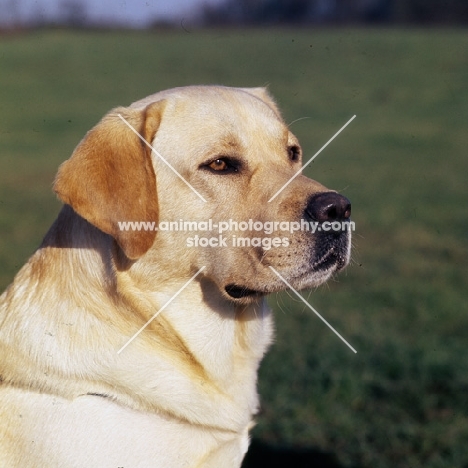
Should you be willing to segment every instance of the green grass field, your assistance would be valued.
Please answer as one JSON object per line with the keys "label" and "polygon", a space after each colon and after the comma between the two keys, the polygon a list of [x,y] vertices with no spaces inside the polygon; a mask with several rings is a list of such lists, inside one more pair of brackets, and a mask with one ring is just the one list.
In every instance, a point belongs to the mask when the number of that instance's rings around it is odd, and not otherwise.
{"label": "green grass field", "polygon": [[252,436],[273,447],[306,448],[333,454],[337,466],[368,468],[468,468],[468,157],[467,153],[468,85],[468,36],[465,30],[268,30],[150,32],[70,32],[58,30],[0,37],[0,287],[4,289],[38,244],[60,208],[50,188],[58,165],[67,158],[83,135],[106,111],[165,88],[189,84],[214,83],[238,86],[268,86],[283,110],[286,121],[293,122],[291,129],[300,137],[306,156],[311,156],[355,113],[358,118],[307,168],[307,174],[352,199],[355,224],[353,261],[347,270],[320,289],[303,294],[359,352],[355,355],[295,297],[284,293],[270,298],[277,319],[277,341],[261,367],[259,384],[263,409]]}

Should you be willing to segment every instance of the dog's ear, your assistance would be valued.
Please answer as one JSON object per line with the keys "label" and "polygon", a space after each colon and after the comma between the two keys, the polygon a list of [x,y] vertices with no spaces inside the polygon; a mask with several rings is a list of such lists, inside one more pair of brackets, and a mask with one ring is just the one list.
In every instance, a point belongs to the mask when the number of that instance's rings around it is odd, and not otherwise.
{"label": "dog's ear", "polygon": [[158,205],[155,175],[151,159],[151,150],[125,122],[122,118],[151,145],[159,126],[164,106],[164,100],[150,105],[144,109],[117,108],[109,113],[92,129],[86,135],[76,148],[71,157],[60,166],[54,184],[54,191],[63,202],[70,205],[76,213],[101,230],[114,238],[129,259],[138,259],[152,246],[156,234],[155,230],[126,231],[119,228],[119,222],[131,221],[158,222]]}
{"label": "dog's ear", "polygon": [[258,98],[270,107],[279,118],[281,118],[281,113],[276,103],[265,87],[258,87],[254,88],[242,88],[242,90]]}

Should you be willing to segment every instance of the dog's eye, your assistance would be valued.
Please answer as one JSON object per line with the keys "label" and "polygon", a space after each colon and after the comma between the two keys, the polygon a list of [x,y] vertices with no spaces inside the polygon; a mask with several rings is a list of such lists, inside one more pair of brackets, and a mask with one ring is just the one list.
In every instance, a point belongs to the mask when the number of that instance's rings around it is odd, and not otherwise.
{"label": "dog's eye", "polygon": [[229,166],[228,165],[225,159],[216,159],[207,166],[209,167],[215,171],[223,171],[227,170]]}
{"label": "dog's eye", "polygon": [[207,163],[202,166],[202,167],[207,169],[213,172],[220,173],[229,173],[238,172],[239,164],[229,158],[224,157],[222,158],[218,158]]}
{"label": "dog's eye", "polygon": [[288,156],[291,161],[295,162],[299,160],[301,152],[299,147],[295,145],[288,147]]}

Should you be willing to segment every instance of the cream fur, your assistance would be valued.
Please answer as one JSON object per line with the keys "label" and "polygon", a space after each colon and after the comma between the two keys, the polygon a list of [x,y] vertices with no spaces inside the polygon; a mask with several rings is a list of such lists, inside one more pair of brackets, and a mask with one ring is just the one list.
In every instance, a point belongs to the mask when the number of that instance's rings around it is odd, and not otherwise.
{"label": "cream fur", "polygon": [[[282,121],[277,106],[264,89],[238,89],[219,87],[190,87],[165,91],[111,112],[85,136],[70,159],[60,167],[54,189],[65,205],[43,242],[0,298],[0,466],[12,468],[117,468],[239,467],[248,446],[248,432],[259,406],[256,388],[256,370],[273,337],[272,315],[262,296],[285,288],[267,266],[272,265],[297,288],[319,285],[336,270],[314,271],[311,260],[317,247],[313,235],[301,232],[292,235],[287,257],[282,249],[265,251],[249,248],[187,248],[185,233],[119,233],[117,221],[237,219],[300,220],[308,196],[328,189],[301,175],[270,205],[267,200],[301,165],[287,159],[287,147],[299,144]],[[161,160],[138,140],[118,117],[120,113],[208,200],[204,204]],[[211,158],[231,156],[242,162],[242,169],[236,175],[218,175],[201,167]],[[150,319],[201,266],[206,269],[119,355],[117,351]],[[232,299],[224,289],[229,284],[239,284],[262,293],[252,298]]]}

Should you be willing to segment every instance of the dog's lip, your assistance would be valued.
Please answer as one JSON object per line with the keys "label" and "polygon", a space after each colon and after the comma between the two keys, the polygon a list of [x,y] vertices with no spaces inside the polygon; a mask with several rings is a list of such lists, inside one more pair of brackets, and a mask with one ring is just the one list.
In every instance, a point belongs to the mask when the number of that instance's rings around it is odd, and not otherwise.
{"label": "dog's lip", "polygon": [[312,267],[314,271],[327,270],[334,267],[338,270],[342,269],[346,265],[346,261],[343,255],[342,255],[333,247],[320,257],[320,258],[314,262]]}
{"label": "dog's lip", "polygon": [[[346,255],[339,246],[332,246],[319,257],[311,263],[308,269],[309,273],[314,272],[337,272],[343,269],[348,263]],[[275,287],[263,289],[265,290],[252,289],[244,285],[237,283],[229,283],[224,288],[225,293],[232,299],[237,300],[253,300],[282,289]]]}
{"label": "dog's lip", "polygon": [[266,294],[260,291],[251,289],[237,284],[228,284],[225,288],[226,293],[233,299],[239,299],[260,297]]}

